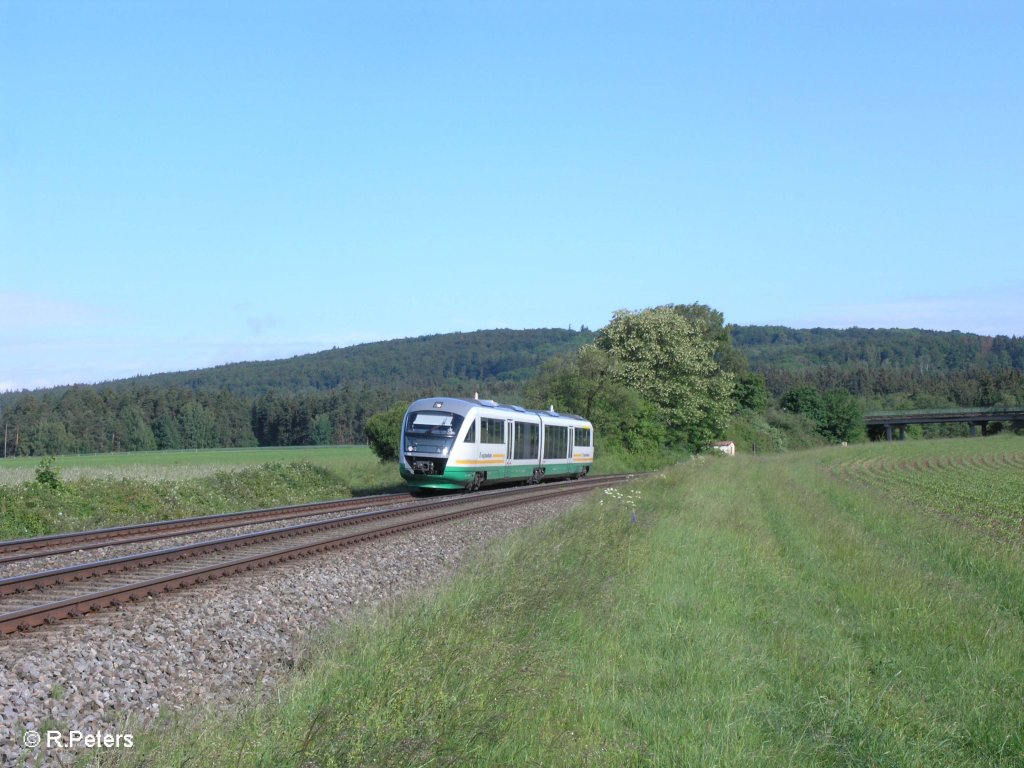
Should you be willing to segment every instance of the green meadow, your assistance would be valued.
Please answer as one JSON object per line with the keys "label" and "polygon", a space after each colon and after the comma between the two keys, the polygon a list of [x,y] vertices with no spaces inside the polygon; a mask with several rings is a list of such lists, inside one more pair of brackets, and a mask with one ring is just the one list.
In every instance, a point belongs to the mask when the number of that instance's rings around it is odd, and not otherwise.
{"label": "green meadow", "polygon": [[783,455],[697,458],[636,482],[595,494],[567,515],[495,543],[451,581],[428,595],[409,597],[323,634],[288,683],[268,693],[261,703],[235,712],[179,714],[147,730],[135,728],[136,746],[93,758],[118,766],[463,766],[1024,766],[1024,493],[1024,441],[1009,437],[820,449]]}
{"label": "green meadow", "polygon": [[[307,462],[340,473],[364,472],[379,462],[367,446],[340,446],[243,448],[103,453],[59,456],[55,458],[55,466],[65,480],[94,479],[178,480],[199,477],[271,463]],[[8,485],[33,480],[41,457],[18,457],[0,460],[0,485]]]}
{"label": "green meadow", "polygon": [[7,459],[0,461],[0,540],[156,520],[276,506],[397,490],[401,483],[395,466],[382,464],[365,446],[335,446],[320,448],[284,448],[118,453],[59,457],[55,459]]}

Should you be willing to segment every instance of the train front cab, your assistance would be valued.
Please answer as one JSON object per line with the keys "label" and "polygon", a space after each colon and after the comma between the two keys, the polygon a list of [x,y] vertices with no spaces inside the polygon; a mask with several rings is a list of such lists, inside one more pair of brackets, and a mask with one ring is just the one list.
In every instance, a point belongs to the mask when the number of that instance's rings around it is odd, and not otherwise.
{"label": "train front cab", "polygon": [[457,401],[417,401],[411,405],[404,418],[402,430],[399,472],[408,485],[417,488],[443,490],[455,490],[464,488],[473,481],[474,474],[472,470],[454,465],[451,458],[460,451],[457,447],[464,441],[466,432],[474,425],[474,419],[466,420],[469,409]]}

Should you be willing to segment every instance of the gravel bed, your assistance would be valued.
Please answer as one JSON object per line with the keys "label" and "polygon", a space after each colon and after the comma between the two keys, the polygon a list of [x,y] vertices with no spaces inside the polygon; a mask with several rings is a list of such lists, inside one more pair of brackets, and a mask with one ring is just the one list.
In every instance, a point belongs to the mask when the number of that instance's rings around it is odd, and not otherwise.
{"label": "gravel bed", "polygon": [[[520,527],[555,517],[580,502],[582,494],[525,504],[500,512],[491,512],[365,544],[181,591],[161,598],[26,633],[0,637],[0,764],[67,765],[72,761],[72,749],[45,746],[45,731],[60,730],[66,742],[72,729],[86,735],[106,734],[109,740],[125,732],[125,721],[148,723],[160,713],[192,706],[226,706],[253,699],[259,690],[266,690],[300,660],[311,633],[325,624],[350,616],[355,611],[436,583],[467,556],[490,541]],[[36,749],[23,745],[26,731],[42,731],[44,744]]]}

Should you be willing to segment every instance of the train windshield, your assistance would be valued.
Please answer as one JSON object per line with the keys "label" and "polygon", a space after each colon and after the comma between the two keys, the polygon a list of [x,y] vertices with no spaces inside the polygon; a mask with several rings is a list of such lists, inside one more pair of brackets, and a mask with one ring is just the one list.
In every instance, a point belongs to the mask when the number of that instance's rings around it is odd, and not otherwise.
{"label": "train windshield", "polygon": [[461,415],[440,411],[418,411],[407,414],[403,442],[405,454],[435,454],[441,457],[447,457],[464,419]]}
{"label": "train windshield", "polygon": [[419,411],[408,414],[405,430],[408,435],[419,435],[441,437],[455,437],[464,419],[461,415],[439,411]]}

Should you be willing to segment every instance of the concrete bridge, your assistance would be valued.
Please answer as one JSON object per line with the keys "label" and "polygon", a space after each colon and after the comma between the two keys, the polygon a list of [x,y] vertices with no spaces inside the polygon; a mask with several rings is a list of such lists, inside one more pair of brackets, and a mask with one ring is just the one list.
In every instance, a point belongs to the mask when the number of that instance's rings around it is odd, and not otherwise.
{"label": "concrete bridge", "polygon": [[884,426],[887,440],[893,440],[893,428],[899,429],[899,439],[903,440],[906,436],[906,427],[911,424],[960,423],[969,423],[971,436],[977,435],[977,427],[981,425],[983,435],[989,422],[1016,421],[1024,421],[1024,407],[1000,407],[986,408],[960,408],[913,410],[869,413],[864,418],[867,426]]}

